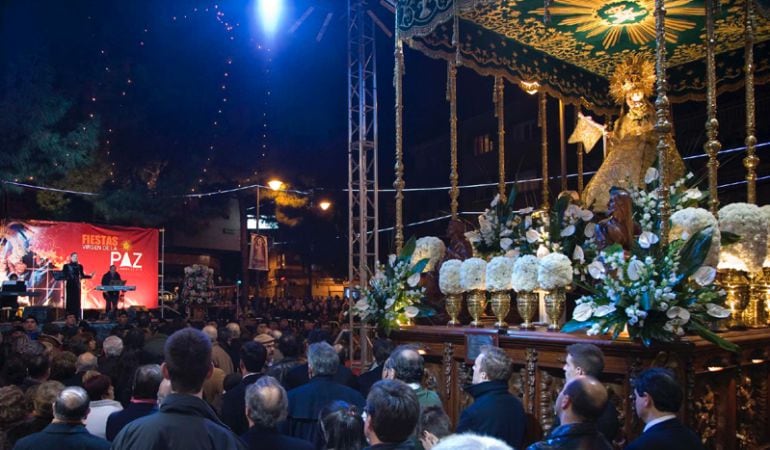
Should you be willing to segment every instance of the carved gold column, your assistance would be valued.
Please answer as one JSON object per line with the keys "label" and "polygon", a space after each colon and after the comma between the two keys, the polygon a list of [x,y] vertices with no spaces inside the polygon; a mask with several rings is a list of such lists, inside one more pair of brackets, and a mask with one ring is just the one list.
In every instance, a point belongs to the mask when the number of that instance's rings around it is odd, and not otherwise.
{"label": "carved gold column", "polygon": [[669,101],[667,97],[666,61],[665,20],[666,11],[663,0],[655,0],[656,50],[656,59],[655,63],[656,75],[656,89],[657,97],[655,101],[656,117],[655,131],[659,134],[657,147],[660,178],[660,206],[661,226],[660,239],[661,243],[664,247],[668,241],[669,217],[670,213],[669,192],[669,175],[668,160],[670,132],[672,128],[669,117]]}
{"label": "carved gold column", "polygon": [[395,91],[395,154],[396,158],[395,167],[395,180],[393,185],[396,191],[395,198],[395,242],[397,254],[402,249],[404,241],[403,222],[403,190],[405,186],[404,178],[403,151],[403,85],[404,63],[403,43],[397,35],[396,39],[395,50],[394,85]]}
{"label": "carved gold column", "polygon": [[504,81],[502,77],[497,76],[495,77],[493,98],[495,106],[495,117],[497,118],[498,132],[498,173],[499,177],[498,186],[498,190],[501,201],[505,199],[505,136],[504,113]]}
{"label": "carved gold column", "polygon": [[[584,151],[582,143],[578,142],[577,145],[577,185],[578,193],[582,199],[582,194],[584,187],[584,178],[583,173],[584,169],[583,162],[583,153]],[[574,120],[574,125],[576,126],[578,122],[578,116],[581,111],[580,105],[576,103],[575,107]]]}
{"label": "carved gold column", "polygon": [[447,66],[447,89],[446,96],[450,106],[450,190],[449,194],[450,198],[450,208],[452,219],[458,219],[459,193],[458,159],[457,148],[457,107],[456,84],[456,75],[457,71],[455,61],[449,60]]}
{"label": "carved gold column", "polygon": [[710,211],[716,216],[719,208],[718,191],[718,172],[719,162],[717,158],[718,154],[721,149],[721,143],[717,140],[719,123],[717,118],[716,93],[715,54],[714,19],[714,0],[706,0],[706,44],[707,54],[706,58],[707,72],[707,121],[705,126],[707,138],[704,149],[708,157],[709,203]]}
{"label": "carved gold column", "polygon": [[565,117],[564,104],[561,98],[558,99],[558,104],[560,143],[560,191],[563,192],[568,189],[567,176],[567,158],[566,149],[565,126]]}
{"label": "carved gold column", "polygon": [[747,171],[746,177],[747,183],[747,203],[756,204],[756,168],[759,163],[759,159],[756,155],[755,116],[754,71],[753,44],[754,46],[754,12],[753,1],[745,0],[745,85],[746,107],[746,134],[745,143],[747,155],[743,161],[745,167]]}
{"label": "carved gold column", "polygon": [[542,209],[546,210],[550,208],[549,196],[548,171],[548,150],[547,127],[547,119],[546,115],[547,111],[547,96],[544,90],[540,90],[539,95],[539,107],[538,124],[541,129],[541,154],[542,176]]}

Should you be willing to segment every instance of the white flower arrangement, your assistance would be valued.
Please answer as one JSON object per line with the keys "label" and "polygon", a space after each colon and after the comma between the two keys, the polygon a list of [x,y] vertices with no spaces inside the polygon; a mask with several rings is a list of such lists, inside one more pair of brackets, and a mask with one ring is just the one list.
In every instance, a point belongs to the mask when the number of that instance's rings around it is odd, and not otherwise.
{"label": "white flower arrangement", "polygon": [[446,249],[445,245],[441,239],[432,236],[428,236],[417,239],[414,253],[412,254],[411,261],[413,265],[423,259],[428,259],[428,263],[423,270],[423,273],[433,271],[444,257]]}
{"label": "white flower arrangement", "polygon": [[459,294],[464,292],[460,282],[460,277],[462,261],[455,259],[444,261],[439,270],[439,287],[442,293],[446,295]]}
{"label": "white flower arrangement", "polygon": [[770,205],[765,205],[761,207],[760,206],[760,210],[765,217],[768,223],[767,236],[768,248],[766,256],[762,267],[770,267]]}
{"label": "white flower arrangement", "polygon": [[462,261],[460,272],[460,284],[464,292],[475,290],[484,290],[486,286],[485,275],[486,277],[486,261],[480,258],[470,258]]}
{"label": "white flower arrangement", "polygon": [[757,205],[745,203],[732,203],[720,209],[719,214],[719,228],[721,232],[728,232],[736,235],[741,239],[737,242],[724,247],[720,254],[719,268],[753,272],[762,268],[767,252],[768,220]]}
{"label": "white flower arrangement", "polygon": [[538,288],[538,259],[533,255],[524,255],[515,260],[511,278],[511,287],[517,292],[531,292]]}
{"label": "white flower arrangement", "polygon": [[710,247],[703,265],[714,267],[719,263],[719,258],[721,242],[721,233],[720,233],[717,220],[708,210],[701,208],[688,207],[675,212],[670,218],[671,224],[671,228],[669,234],[669,240],[671,241],[680,239],[685,240],[703,230],[710,227],[714,230]]}
{"label": "white flower arrangement", "polygon": [[511,284],[511,279],[513,270],[514,260],[511,258],[503,256],[493,257],[486,267],[486,290],[490,292],[508,291],[512,289]]}
{"label": "white flower arrangement", "polygon": [[540,259],[538,267],[538,283],[542,289],[549,290],[560,288],[564,288],[570,285],[573,279],[573,273],[572,264],[570,258],[560,253],[553,252]]}
{"label": "white flower arrangement", "polygon": [[585,328],[588,335],[611,333],[614,340],[627,328],[630,338],[641,340],[646,347],[656,341],[669,342],[674,341],[687,332],[695,333],[729,351],[737,351],[738,347],[709,330],[714,321],[727,317],[731,312],[724,307],[725,294],[714,282],[716,275],[715,263],[721,241],[732,236],[719,232],[716,221],[709,212],[696,207],[707,197],[700,191],[687,185],[691,175],[677,181],[670,187],[672,215],[670,219],[672,226],[665,247],[660,242],[661,219],[658,194],[659,174],[653,167],[645,176],[645,189],[631,189],[634,221],[641,224],[642,231],[637,240],[638,244],[626,251],[618,244],[611,245],[600,252],[587,266],[590,284],[583,286],[590,294],[578,299],[571,319],[562,329],[565,333]]}
{"label": "white flower arrangement", "polygon": [[419,286],[422,271],[428,263],[428,259],[422,259],[413,264],[412,257],[416,247],[415,239],[411,238],[404,246],[399,255],[390,255],[387,264],[379,264],[375,275],[370,279],[369,284],[363,292],[361,299],[357,301],[351,311],[363,321],[375,324],[383,329],[387,333],[398,326],[417,316],[429,316],[436,313],[421,304],[426,289]]}

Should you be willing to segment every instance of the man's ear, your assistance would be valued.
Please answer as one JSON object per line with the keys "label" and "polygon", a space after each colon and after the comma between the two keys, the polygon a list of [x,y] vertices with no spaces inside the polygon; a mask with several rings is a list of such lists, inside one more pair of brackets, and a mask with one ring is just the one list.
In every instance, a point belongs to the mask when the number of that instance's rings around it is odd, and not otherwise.
{"label": "man's ear", "polygon": [[164,378],[170,380],[170,377],[167,365],[165,362],[161,364],[161,368],[162,374]]}

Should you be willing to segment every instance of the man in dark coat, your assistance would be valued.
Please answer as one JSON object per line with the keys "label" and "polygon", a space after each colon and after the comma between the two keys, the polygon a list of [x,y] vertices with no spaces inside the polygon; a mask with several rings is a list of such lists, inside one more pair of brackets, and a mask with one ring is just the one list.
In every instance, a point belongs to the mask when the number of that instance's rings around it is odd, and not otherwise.
{"label": "man in dark coat", "polygon": [[123,410],[112,413],[108,418],[106,424],[106,437],[108,441],[113,441],[119,432],[128,424],[140,418],[157,412],[157,398],[158,390],[163,378],[162,372],[160,366],[156,365],[146,365],[138,367],[134,375],[134,380],[131,400],[128,406]]}
{"label": "man in dark coat", "polygon": [[640,419],[646,423],[643,433],[626,447],[627,450],[642,450],[646,449],[667,450],[704,450],[701,440],[694,432],[682,424],[676,416],[681,407],[683,395],[681,387],[674,376],[669,370],[660,368],[652,368],[641,373],[634,381],[635,409]]}
{"label": "man in dark coat", "polygon": [[85,390],[79,387],[70,387],[64,389],[58,396],[53,406],[54,418],[51,424],[39,432],[30,435],[17,441],[14,449],[23,450],[55,449],[60,450],[101,450],[110,448],[109,442],[104,439],[91,435],[84,426],[84,422],[89,412],[89,398]]}
{"label": "man in dark coat", "polygon": [[[118,302],[120,295],[119,291],[106,291],[102,293],[106,303],[106,314],[112,319],[117,310]],[[120,274],[116,270],[116,266],[110,264],[109,271],[102,276],[101,281],[101,286],[110,286],[115,282],[122,281]]]}
{"label": "man in dark coat", "polygon": [[359,390],[364,397],[366,397],[372,385],[383,378],[383,365],[394,349],[394,343],[389,339],[377,339],[373,345],[373,353],[376,361],[376,365],[368,371],[358,376],[358,382]]}
{"label": "man in dark coat", "polygon": [[230,429],[222,423],[211,408],[202,398],[202,387],[205,379],[211,376],[213,369],[211,357],[211,340],[198,329],[188,328],[176,332],[168,339],[165,349],[165,361],[161,367],[164,378],[170,379],[171,393],[165,397],[158,412],[134,421],[125,426],[115,439],[112,446],[113,450],[145,449],[184,450],[220,450],[245,449],[244,445]]}
{"label": "man in dark coat", "polygon": [[[566,349],[567,354],[565,364],[563,368],[565,375],[565,382],[567,383],[576,378],[582,376],[589,376],[598,379],[603,371],[604,367],[604,355],[597,345],[581,343],[577,343],[568,346]],[[618,418],[618,413],[612,401],[608,401],[605,406],[600,417],[596,421],[596,425],[599,430],[610,443],[616,438],[620,425]],[[560,424],[558,414],[554,421],[552,430],[555,430]]]}
{"label": "man in dark coat", "polygon": [[222,398],[221,417],[223,422],[231,428],[236,434],[241,435],[247,431],[249,426],[245,412],[245,402],[244,398],[247,387],[257,381],[262,375],[262,371],[266,361],[267,355],[267,351],[263,345],[254,341],[250,341],[241,346],[239,356],[239,366],[242,379],[239,384],[225,393]]}
{"label": "man in dark coat", "polygon": [[251,450],[313,450],[314,446],[310,442],[300,439],[283,435],[277,430],[277,425],[286,418],[288,411],[288,397],[286,391],[274,377],[266,376],[261,378],[254,383],[247,387],[245,396],[246,412],[250,429],[241,437]]}
{"label": "man in dark coat", "polygon": [[[281,360],[275,363],[267,370],[266,374],[275,378],[283,385],[286,386],[287,376],[292,369],[305,364],[300,358],[302,347],[302,343],[298,335],[292,332],[288,332],[280,337],[277,343],[278,349],[283,356]],[[305,369],[305,377],[307,372]]]}
{"label": "man in dark coat", "polygon": [[371,389],[366,401],[364,425],[364,432],[370,445],[366,450],[414,450],[413,434],[418,422],[420,414],[420,405],[415,391],[409,385],[397,380],[383,380],[374,384]]}
{"label": "man in dark coat", "polygon": [[65,285],[66,299],[66,309],[68,313],[75,314],[77,318],[82,318],[81,311],[81,279],[89,279],[93,277],[94,273],[86,275],[82,265],[78,263],[78,254],[73,252],[70,256],[70,262],[64,265],[62,271],[66,281]]}
{"label": "man in dark coat", "polygon": [[601,415],[608,398],[607,391],[596,379],[586,376],[574,378],[568,382],[558,396],[555,403],[555,409],[561,425],[554,429],[546,439],[529,446],[527,450],[552,450],[559,449],[582,450],[613,450],[612,446],[598,430],[596,422]]}
{"label": "man in dark coat", "polygon": [[508,391],[508,381],[513,371],[513,363],[510,357],[501,349],[494,347],[484,346],[474,362],[472,386],[466,387],[467,392],[474,397],[475,402],[462,412],[457,427],[456,433],[471,432],[498,438],[514,448],[522,448],[525,432],[525,413],[520,400]]}
{"label": "man in dark coat", "polygon": [[344,401],[362,408],[366,402],[359,392],[348,387],[335,382],[333,377],[339,366],[339,358],[333,347],[325,342],[318,342],[308,347],[308,367],[310,382],[288,392],[289,402],[289,413],[283,429],[289,435],[319,444],[321,440],[321,435],[318,422],[320,413],[323,408],[333,401],[338,400]]}

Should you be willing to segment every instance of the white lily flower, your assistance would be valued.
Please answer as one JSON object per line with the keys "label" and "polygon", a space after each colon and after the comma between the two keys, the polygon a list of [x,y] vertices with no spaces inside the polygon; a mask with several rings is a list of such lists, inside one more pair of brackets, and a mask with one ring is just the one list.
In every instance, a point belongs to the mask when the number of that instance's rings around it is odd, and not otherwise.
{"label": "white lily flower", "polygon": [[632,281],[636,281],[641,278],[641,274],[644,270],[644,265],[641,261],[637,260],[631,260],[627,268],[627,272],[628,278]]}
{"label": "white lily flower", "polygon": [[604,279],[606,274],[606,270],[603,264],[599,260],[595,260],[589,264],[588,267],[589,274],[595,279]]}
{"label": "white lily flower", "polygon": [[575,227],[574,225],[570,225],[565,228],[561,230],[560,235],[561,237],[565,237],[572,236],[575,232]]}
{"label": "white lily flower", "polygon": [[690,312],[686,309],[678,306],[674,306],[669,309],[666,314],[669,319],[679,319],[678,324],[682,325],[686,324],[690,319]]}
{"label": "white lily flower", "polygon": [[576,306],[573,312],[573,319],[580,322],[583,322],[589,319],[593,314],[593,303],[583,303]]}
{"label": "white lily flower", "polygon": [[410,276],[407,280],[407,284],[411,287],[415,287],[419,284],[420,280],[420,275],[422,275],[418,272]]}
{"label": "white lily flower", "polygon": [[577,245],[574,250],[573,252],[572,259],[581,263],[585,262],[584,252],[581,246]]}
{"label": "white lily flower", "polygon": [[691,188],[686,191],[684,195],[684,198],[688,199],[699,200],[703,197],[703,194],[699,189],[695,188]]}
{"label": "white lily flower", "polygon": [[645,184],[649,184],[653,182],[659,178],[659,173],[657,169],[653,167],[650,167],[646,172],[644,178]]}
{"label": "white lily flower", "polygon": [[721,319],[729,317],[731,313],[729,310],[719,305],[712,303],[706,303],[706,309],[708,314],[713,317]]}
{"label": "white lily flower", "polygon": [[394,265],[397,258],[398,257],[394,254],[390,254],[388,257],[388,261],[390,266],[392,266]]}
{"label": "white lily flower", "polygon": [[516,248],[514,249],[508,250],[505,255],[507,257],[514,259],[518,258],[520,255],[520,249]]}
{"label": "white lily flower", "polygon": [[706,266],[701,266],[691,277],[701,286],[706,286],[710,285],[714,282],[717,272],[714,267]]}
{"label": "white lily flower", "polygon": [[616,307],[613,303],[608,305],[602,305],[596,308],[593,314],[597,317],[603,317],[616,311]]}
{"label": "white lily flower", "polygon": [[507,237],[500,240],[500,246],[502,250],[508,250],[513,243],[513,241],[511,238],[507,238]]}
{"label": "white lily flower", "polygon": [[536,253],[537,258],[540,259],[550,254],[550,252],[547,247],[541,244],[538,249]]}
{"label": "white lily flower", "polygon": [[390,309],[393,305],[395,302],[395,298],[393,297],[391,297],[387,299],[384,307],[386,309]]}
{"label": "white lily flower", "polygon": [[596,225],[592,222],[588,222],[590,223],[587,223],[585,228],[584,231],[585,237],[590,239],[590,238],[594,237],[595,233],[595,227]]}
{"label": "white lily flower", "polygon": [[355,308],[360,311],[364,311],[368,309],[368,303],[367,299],[364,298],[357,301],[355,305]]}
{"label": "white lily flower", "polygon": [[640,235],[638,239],[639,244],[641,248],[647,249],[651,246],[659,242],[659,237],[654,233],[647,231],[643,231]]}
{"label": "white lily flower", "polygon": [[405,315],[409,318],[413,318],[417,316],[419,314],[419,310],[417,307],[411,306],[406,306],[404,310]]}
{"label": "white lily flower", "polygon": [[500,199],[500,195],[498,194],[497,193],[490,204],[490,205],[493,209],[498,204]]}
{"label": "white lily flower", "polygon": [[540,233],[536,230],[532,229],[528,229],[526,232],[526,238],[528,243],[532,243],[537,242],[540,238]]}
{"label": "white lily flower", "polygon": [[581,219],[586,222],[590,221],[594,216],[594,213],[591,211],[586,209],[582,209],[584,210],[581,210],[580,215]]}

